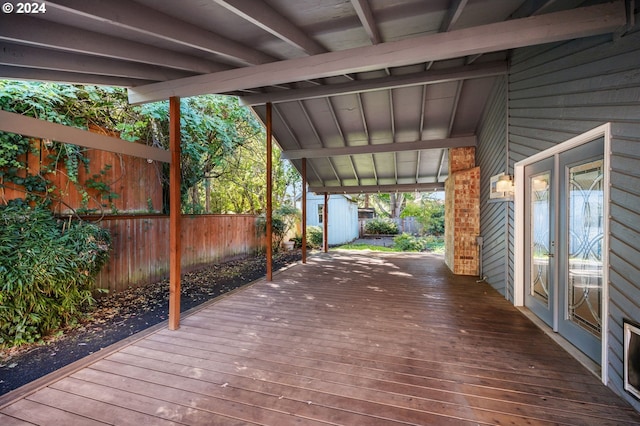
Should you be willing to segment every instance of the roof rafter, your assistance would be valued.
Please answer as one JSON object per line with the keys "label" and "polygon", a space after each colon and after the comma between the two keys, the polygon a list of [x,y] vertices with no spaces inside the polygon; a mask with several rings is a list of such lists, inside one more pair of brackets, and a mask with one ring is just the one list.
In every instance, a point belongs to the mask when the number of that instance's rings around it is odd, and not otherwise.
{"label": "roof rafter", "polygon": [[228,69],[228,67],[208,61],[196,57],[110,36],[30,17],[25,15],[12,15],[0,14],[0,40],[25,44],[32,46],[90,55],[136,62],[202,73],[208,73]]}
{"label": "roof rafter", "polygon": [[0,78],[5,79],[27,80],[40,81],[52,81],[73,84],[89,84],[93,85],[97,84],[120,87],[129,87],[137,85],[150,83],[153,81],[110,76],[97,76],[87,74],[59,71],[59,72],[42,69],[28,68],[0,65]]}
{"label": "roof rafter", "polygon": [[[77,15],[143,34],[148,35],[174,43],[218,55],[226,62],[235,65],[253,65],[271,62],[277,59],[264,53],[223,37],[210,31],[196,27],[189,23],[175,18],[141,4],[127,0],[111,0],[103,2],[80,0],[52,0],[47,2],[47,8],[54,8],[71,15]],[[125,9],[128,13],[119,13]]]}
{"label": "roof rafter", "polygon": [[323,158],[335,156],[356,155],[363,154],[386,153],[446,148],[476,146],[477,142],[476,136],[465,136],[445,139],[431,140],[421,140],[412,142],[392,143],[329,148],[287,150],[282,152],[281,158],[286,159],[317,158]]}
{"label": "roof rafter", "polygon": [[446,32],[450,31],[454,27],[461,15],[463,10],[466,6],[469,0],[452,0],[446,16],[442,23],[440,30],[442,32]]}
{"label": "roof rafter", "polygon": [[5,111],[0,111],[0,130],[32,137],[47,139],[70,144],[143,158],[169,163],[172,155],[169,151],[105,135],[94,133],[81,129]]}
{"label": "roof rafter", "polygon": [[[323,141],[305,106],[304,105],[303,101],[297,101],[308,123],[318,142],[321,146],[325,146],[324,145]],[[341,184],[342,182],[338,173],[331,159],[332,158],[327,158],[327,160],[333,173],[335,176],[337,181]],[[306,156],[304,158],[312,158]],[[313,157],[316,158],[322,158],[320,157]]]}
{"label": "roof rafter", "polygon": [[246,20],[279,38],[289,44],[311,55],[328,52],[326,48],[310,37],[300,29],[267,4],[260,0],[213,0],[218,4]]}
{"label": "roof rafter", "polygon": [[367,0],[351,0],[352,5],[356,12],[373,45],[377,44],[382,43],[382,38],[378,29],[376,23],[373,13]]}
{"label": "roof rafter", "polygon": [[[296,145],[300,148],[301,146],[298,140],[298,138],[293,131],[290,124],[279,110],[276,104],[272,106],[273,111],[277,117],[281,120],[285,128]],[[315,168],[309,161],[307,166],[315,175],[318,181],[324,185],[324,182]]]}
{"label": "roof rafter", "polygon": [[74,55],[70,53],[9,43],[0,43],[0,64],[20,67],[40,69],[49,69],[64,72],[111,76],[142,80],[159,81],[187,76],[194,74],[185,71],[126,61],[116,63],[103,57]]}
{"label": "roof rafter", "polygon": [[379,90],[414,86],[425,84],[435,84],[466,79],[487,77],[507,74],[507,64],[504,60],[481,64],[477,64],[442,70],[434,70],[396,76],[390,76],[366,80],[358,80],[342,83],[282,91],[245,96],[240,99],[242,104],[249,106],[259,105],[268,102],[277,103],[305,99],[310,99],[328,96],[361,93]]}
{"label": "roof rafter", "polygon": [[132,104],[164,100],[172,96],[188,97],[204,93],[224,93],[243,89],[331,76],[355,72],[362,72],[389,67],[396,67],[434,60],[441,60],[538,44],[589,36],[616,31],[627,23],[624,1],[619,1],[559,12],[478,26],[449,32],[432,34],[413,38],[310,56],[164,82],[129,89],[129,99]]}

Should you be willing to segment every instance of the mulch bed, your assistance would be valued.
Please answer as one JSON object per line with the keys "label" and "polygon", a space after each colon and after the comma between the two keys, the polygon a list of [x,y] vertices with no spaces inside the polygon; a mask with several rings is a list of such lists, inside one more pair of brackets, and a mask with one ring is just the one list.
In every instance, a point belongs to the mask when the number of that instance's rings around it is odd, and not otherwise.
{"label": "mulch bed", "polygon": [[[73,328],[62,330],[54,336],[49,337],[41,343],[8,350],[0,350],[0,395],[8,392],[149,327],[166,320],[168,316],[169,282],[165,280],[148,286],[130,289],[119,293],[100,298],[84,322]],[[264,276],[266,272],[266,260],[264,255],[212,265],[183,275],[181,281],[181,310],[185,311],[223,294],[252,282]],[[277,270],[301,259],[300,250],[289,252],[274,254],[273,270]]]}

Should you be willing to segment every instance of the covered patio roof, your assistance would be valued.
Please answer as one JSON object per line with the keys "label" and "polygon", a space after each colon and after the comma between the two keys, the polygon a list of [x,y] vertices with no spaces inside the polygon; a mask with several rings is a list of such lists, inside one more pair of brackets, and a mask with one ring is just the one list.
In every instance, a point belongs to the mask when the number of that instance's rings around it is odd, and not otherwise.
{"label": "covered patio roof", "polygon": [[580,8],[583,1],[497,0],[298,0],[185,0],[178,2],[171,0],[47,0],[46,10],[36,14],[0,14],[0,77],[126,86],[130,88],[130,101],[138,103],[209,93],[236,95],[266,121],[265,102],[273,103],[273,134],[284,155],[301,171],[303,158],[307,158],[307,178],[312,192],[385,192],[441,189],[447,176],[448,148],[477,145],[475,132],[495,79],[506,74],[509,49],[613,32],[626,23],[624,1]]}

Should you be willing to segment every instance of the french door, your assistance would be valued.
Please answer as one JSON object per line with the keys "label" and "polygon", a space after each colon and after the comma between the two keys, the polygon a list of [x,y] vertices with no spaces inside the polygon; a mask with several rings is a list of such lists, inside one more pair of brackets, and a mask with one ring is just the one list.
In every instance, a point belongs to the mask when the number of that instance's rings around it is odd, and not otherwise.
{"label": "french door", "polygon": [[603,186],[604,182],[603,137],[528,165],[524,167],[526,212],[525,219],[525,305],[551,327],[597,363],[601,362],[603,266],[604,208]]}

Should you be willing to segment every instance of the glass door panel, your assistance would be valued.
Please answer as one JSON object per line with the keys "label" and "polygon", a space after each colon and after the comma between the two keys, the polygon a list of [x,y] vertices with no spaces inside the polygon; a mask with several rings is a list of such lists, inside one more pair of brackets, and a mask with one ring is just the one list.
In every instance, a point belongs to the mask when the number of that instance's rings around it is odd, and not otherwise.
{"label": "glass door panel", "polygon": [[567,319],[583,329],[599,338],[601,334],[601,301],[603,278],[603,260],[602,255],[604,210],[603,197],[603,159],[568,168],[569,179],[568,206],[568,251],[569,257],[568,280]]}
{"label": "glass door panel", "polygon": [[551,279],[549,264],[552,240],[549,231],[551,227],[551,209],[549,185],[551,172],[546,172],[539,175],[531,176],[529,181],[531,196],[529,209],[531,217],[531,254],[530,289],[531,295],[546,307],[549,308],[549,294]]}
{"label": "glass door panel", "polygon": [[553,188],[552,184],[553,172],[553,158],[540,161],[525,167],[525,196],[527,208],[525,219],[525,225],[528,230],[526,236],[526,243],[525,264],[526,278],[525,305],[550,326],[554,327],[554,306],[556,297],[555,280],[554,250],[555,238],[555,216]]}

